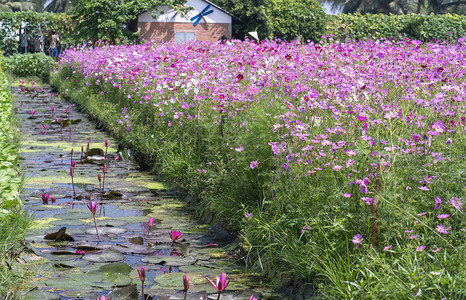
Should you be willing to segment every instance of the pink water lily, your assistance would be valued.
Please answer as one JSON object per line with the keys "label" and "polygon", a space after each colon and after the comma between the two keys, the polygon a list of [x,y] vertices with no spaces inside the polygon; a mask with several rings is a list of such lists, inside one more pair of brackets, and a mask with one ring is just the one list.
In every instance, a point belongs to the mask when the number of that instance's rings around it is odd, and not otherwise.
{"label": "pink water lily", "polygon": [[[145,231],[147,231],[147,237],[148,239],[151,229],[151,228],[154,224],[154,219],[155,218],[150,217],[148,222],[145,227]],[[156,226],[158,224],[156,223],[155,223]]]}
{"label": "pink water lily", "polygon": [[41,199],[42,197],[43,204],[48,204],[49,198],[49,194],[47,193],[43,193]]}
{"label": "pink water lily", "polygon": [[108,146],[109,148],[110,144],[108,140],[109,139],[105,139],[104,144],[103,144],[105,147],[105,153],[104,157],[107,158]]}
{"label": "pink water lily", "polygon": [[98,230],[98,228],[96,222],[96,216],[98,204],[95,201],[91,200],[89,204],[87,206],[89,210],[90,210],[93,215],[93,218],[96,231],[98,238],[99,242],[100,240],[100,236]]}
{"label": "pink water lily", "polygon": [[94,201],[92,200],[87,206],[93,215],[95,215],[97,211],[98,204]]}
{"label": "pink water lily", "polygon": [[220,299],[220,295],[222,291],[223,292],[228,285],[230,281],[231,280],[226,281],[226,272],[222,272],[221,277],[217,276],[216,275],[217,279],[215,284],[210,278],[206,277],[205,278],[216,288],[218,292],[218,296],[217,299]]}
{"label": "pink water lily", "polygon": [[182,232],[181,231],[171,230],[170,229],[169,234],[170,238],[172,239],[173,243],[177,242],[177,240],[183,236]]}

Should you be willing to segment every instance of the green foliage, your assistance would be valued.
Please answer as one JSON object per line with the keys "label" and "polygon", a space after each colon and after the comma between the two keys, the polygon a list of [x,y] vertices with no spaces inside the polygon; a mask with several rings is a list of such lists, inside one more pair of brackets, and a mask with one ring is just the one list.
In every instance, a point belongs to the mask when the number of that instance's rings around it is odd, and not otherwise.
{"label": "green foliage", "polygon": [[15,76],[22,77],[26,77],[35,76],[39,77],[43,80],[47,81],[49,77],[50,72],[54,69],[55,65],[53,58],[48,56],[41,52],[42,53],[38,53],[18,54],[11,56],[3,58],[2,65],[5,71],[9,72]]}
{"label": "green foliage", "polygon": [[17,152],[17,144],[15,138],[14,128],[12,128],[11,123],[12,102],[7,80],[4,72],[0,70],[0,215],[8,214],[8,210],[22,204],[21,203],[19,192],[22,186],[22,179],[19,175],[18,168],[18,164],[19,158]]}
{"label": "green foliage", "polygon": [[273,29],[273,36],[286,40],[292,40],[299,36],[300,36],[305,40],[311,40],[316,41],[320,39],[324,31],[327,17],[319,2],[312,0],[303,0],[299,1],[293,0],[274,0],[272,4],[270,14],[272,19]]}
{"label": "green foliage", "polygon": [[293,0],[248,0],[244,1],[232,0],[217,0],[216,3],[240,19],[240,21],[234,21],[233,31],[233,36],[240,39],[244,38],[248,32],[257,31],[261,39],[270,39],[277,37],[286,40],[292,40],[300,36],[305,39],[318,40],[321,36],[324,30],[326,22],[326,15],[319,3],[314,0],[305,0],[301,1]]}
{"label": "green foliage", "polygon": [[368,39],[390,38],[399,39],[407,38],[424,41],[436,39],[440,41],[451,41],[466,36],[466,16],[448,14],[442,15],[421,15],[413,14],[409,15],[359,14],[350,15],[348,14],[339,14],[341,15],[331,16],[326,28],[326,34],[335,36],[338,40],[353,39],[361,40]]}
{"label": "green foliage", "polygon": [[263,39],[269,38],[273,36],[272,20],[270,17],[269,12],[270,0],[217,0],[214,2],[241,20],[233,19],[233,35],[235,38],[242,39],[249,34],[247,32],[257,31],[260,38]]}
{"label": "green foliage", "polygon": [[[28,22],[30,33],[34,32],[40,35],[44,36],[54,31],[59,33],[63,42],[69,41],[73,28],[70,16],[66,14],[52,13],[39,13],[31,11],[24,11],[22,12],[0,12],[0,21],[2,22],[2,26],[0,29],[0,47],[6,47],[10,50],[9,44],[11,41],[12,37],[16,36],[16,31],[22,28],[22,22]],[[16,47],[17,49],[17,45],[15,41]]]}
{"label": "green foliage", "polygon": [[73,5],[72,16],[76,23],[75,34],[75,39],[82,42],[102,40],[106,40],[114,43],[119,39],[133,39],[137,37],[137,34],[131,31],[128,27],[128,23],[136,18],[138,14],[148,10],[153,10],[158,6],[165,5],[176,9],[182,12],[187,12],[190,8],[182,6],[187,0],[146,0],[142,1],[134,0],[74,0]]}

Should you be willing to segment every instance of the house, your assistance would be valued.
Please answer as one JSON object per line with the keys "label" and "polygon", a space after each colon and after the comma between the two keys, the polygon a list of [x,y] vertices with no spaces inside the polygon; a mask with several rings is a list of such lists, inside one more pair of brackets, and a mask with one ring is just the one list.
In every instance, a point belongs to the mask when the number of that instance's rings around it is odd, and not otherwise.
{"label": "house", "polygon": [[142,39],[147,40],[158,39],[166,42],[173,41],[179,43],[193,40],[200,41],[217,41],[224,38],[231,38],[232,32],[232,19],[233,15],[218,6],[210,1],[204,0],[187,0],[186,6],[195,8],[193,10],[184,15],[175,11],[167,6],[158,7],[165,12],[162,14],[158,13],[155,19],[149,10],[140,14],[137,19],[138,27],[138,31]]}

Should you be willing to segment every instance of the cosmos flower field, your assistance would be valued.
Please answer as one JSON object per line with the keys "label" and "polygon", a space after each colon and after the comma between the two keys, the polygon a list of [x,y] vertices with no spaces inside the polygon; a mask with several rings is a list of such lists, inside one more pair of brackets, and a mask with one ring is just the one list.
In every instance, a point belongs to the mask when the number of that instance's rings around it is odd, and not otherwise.
{"label": "cosmos flower field", "polygon": [[86,108],[120,138],[122,142],[148,157],[154,164],[154,170],[175,182],[195,202],[200,215],[212,214],[217,222],[242,236],[244,256],[273,279],[300,279],[312,283],[317,293],[333,298],[384,298],[459,299],[466,296],[465,240],[466,158],[466,40],[461,39],[454,43],[423,43],[416,41],[382,41],[299,43],[264,42],[194,43],[180,45],[151,42],[140,45],[107,46],[94,49],[68,51],[61,57],[59,74],[53,82],[61,91]]}

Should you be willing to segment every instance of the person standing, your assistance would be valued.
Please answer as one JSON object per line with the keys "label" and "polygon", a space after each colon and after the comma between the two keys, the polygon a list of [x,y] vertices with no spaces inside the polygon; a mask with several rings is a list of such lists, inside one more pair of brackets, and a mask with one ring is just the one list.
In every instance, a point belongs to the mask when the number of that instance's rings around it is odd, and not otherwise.
{"label": "person standing", "polygon": [[28,41],[26,29],[23,29],[23,33],[21,34],[20,35],[20,53],[22,54],[27,53],[28,43]]}
{"label": "person standing", "polygon": [[42,40],[40,36],[35,36],[34,41],[34,52],[42,52]]}
{"label": "person standing", "polygon": [[60,42],[59,37],[56,33],[57,32],[53,31],[52,34],[50,42],[50,48],[52,56],[53,57],[55,58],[58,57],[58,47]]}

